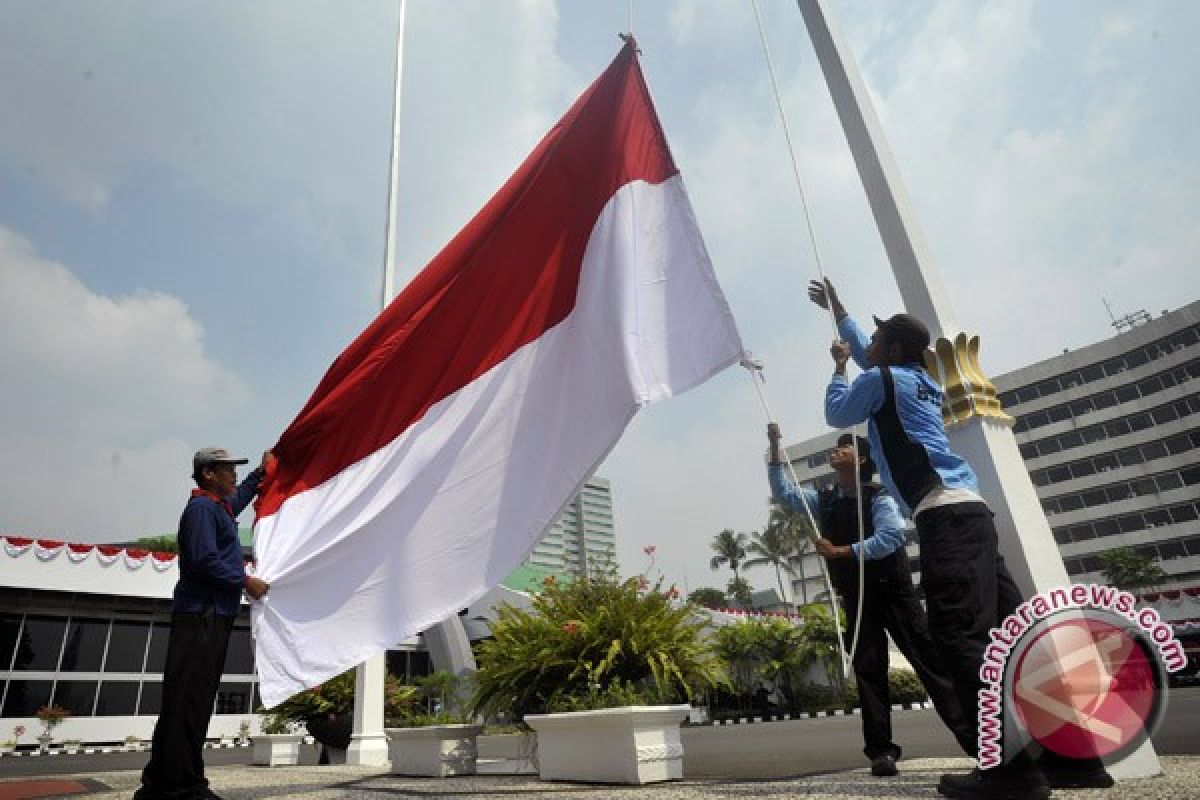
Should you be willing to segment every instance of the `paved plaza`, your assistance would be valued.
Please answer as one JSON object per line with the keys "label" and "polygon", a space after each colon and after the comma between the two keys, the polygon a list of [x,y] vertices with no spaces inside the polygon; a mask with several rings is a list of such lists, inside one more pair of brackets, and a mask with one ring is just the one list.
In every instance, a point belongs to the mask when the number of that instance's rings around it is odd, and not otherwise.
{"label": "paved plaza", "polygon": [[[605,798],[634,798],[642,800],[706,798],[793,797],[851,800],[855,798],[937,798],[936,784],[942,771],[966,768],[967,760],[926,758],[903,762],[901,775],[887,779],[872,778],[864,768],[781,779],[755,781],[733,780],[691,780],[638,787],[601,786],[569,783],[544,783],[531,776],[481,776],[466,778],[426,779],[391,776],[377,768],[312,766],[268,769],[245,766],[215,767],[209,772],[214,790],[228,800],[254,800],[258,798],[294,798],[312,800],[334,800],[437,797],[467,800],[511,800],[515,798],[543,798],[559,800],[601,800]],[[1059,792],[1056,796],[1080,800],[1123,797],[1144,800],[1193,800],[1200,795],[1200,760],[1192,756],[1167,756],[1162,759],[1166,773],[1163,777],[1123,783],[1117,789]],[[137,786],[137,772],[127,771],[56,777],[55,793],[73,790],[89,800],[127,800]],[[0,783],[0,800],[52,795],[38,794],[38,779],[17,783]]]}
{"label": "paved plaza", "polygon": [[[228,800],[260,798],[470,798],[549,798],[588,800],[595,798],[743,798],[747,797],[860,798],[938,797],[935,786],[941,772],[968,768],[968,760],[954,757],[955,744],[932,711],[906,711],[893,714],[895,737],[906,748],[898,778],[874,779],[865,769],[857,716],[744,725],[684,727],[684,782],[627,787],[541,782],[533,775],[492,775],[440,780],[391,776],[382,768],[315,766],[316,748],[304,748],[302,766],[282,768],[249,767],[249,748],[208,750],[205,756],[214,790]],[[72,795],[95,800],[127,800],[135,790],[146,753],[116,753],[99,755],[0,758],[0,800]],[[1200,739],[1195,733],[1200,714],[1200,688],[1171,691],[1164,720],[1153,738],[1166,774],[1154,779],[1121,783],[1114,791],[1060,791],[1054,796],[1074,800],[1133,798],[1152,800],[1195,800],[1200,797]],[[529,752],[518,736],[488,736],[480,738],[480,763],[519,765]]]}

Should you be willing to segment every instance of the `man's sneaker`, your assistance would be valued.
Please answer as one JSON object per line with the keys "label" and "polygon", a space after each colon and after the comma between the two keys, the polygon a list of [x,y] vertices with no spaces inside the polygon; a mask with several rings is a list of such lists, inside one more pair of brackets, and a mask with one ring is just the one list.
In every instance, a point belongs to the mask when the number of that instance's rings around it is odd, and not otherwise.
{"label": "man's sneaker", "polygon": [[963,774],[945,774],[941,776],[938,788],[939,793],[945,796],[965,800],[1045,800],[1051,796],[1051,789],[1039,771],[1017,771],[997,769],[983,770],[976,768],[972,772]]}
{"label": "man's sneaker", "polygon": [[876,777],[886,777],[895,776],[898,771],[896,766],[895,757],[890,753],[885,753],[871,760],[870,773]]}

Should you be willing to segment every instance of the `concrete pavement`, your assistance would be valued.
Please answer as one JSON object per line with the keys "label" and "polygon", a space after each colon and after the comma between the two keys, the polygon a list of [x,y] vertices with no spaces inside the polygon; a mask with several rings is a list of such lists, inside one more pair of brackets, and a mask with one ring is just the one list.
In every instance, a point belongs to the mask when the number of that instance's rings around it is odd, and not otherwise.
{"label": "concrete pavement", "polygon": [[[864,768],[790,778],[754,781],[690,779],[672,783],[633,787],[540,782],[533,776],[484,776],[444,779],[422,779],[391,776],[377,769],[357,767],[309,767],[263,768],[235,766],[213,768],[208,772],[214,790],[227,800],[256,800],[260,798],[296,798],[302,800],[379,800],[383,798],[459,798],[463,800],[512,800],[518,798],[553,800],[673,800],[805,797],[811,800],[853,800],[857,798],[937,798],[937,779],[942,772],[967,768],[966,759],[920,759],[902,762],[900,776],[886,779],[872,778]],[[1122,797],[1143,800],[1195,800],[1200,794],[1200,759],[1189,756],[1164,756],[1165,777],[1123,783],[1114,790],[1059,791],[1055,796],[1075,800],[1117,800]],[[77,780],[88,793],[77,795],[92,800],[127,800],[137,786],[137,772],[122,771],[60,777],[55,780]],[[5,792],[19,785],[0,783],[0,799],[17,800],[39,795]]]}

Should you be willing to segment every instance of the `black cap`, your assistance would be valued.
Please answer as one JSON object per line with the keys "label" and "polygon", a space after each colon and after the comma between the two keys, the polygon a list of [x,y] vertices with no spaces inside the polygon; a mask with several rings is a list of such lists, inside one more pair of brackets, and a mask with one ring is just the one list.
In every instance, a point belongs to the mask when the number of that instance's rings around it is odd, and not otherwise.
{"label": "black cap", "polygon": [[929,346],[931,339],[929,331],[925,324],[916,317],[906,313],[899,313],[884,321],[874,316],[875,324],[883,333],[888,343],[899,343],[906,356],[914,360],[920,360],[922,352]]}

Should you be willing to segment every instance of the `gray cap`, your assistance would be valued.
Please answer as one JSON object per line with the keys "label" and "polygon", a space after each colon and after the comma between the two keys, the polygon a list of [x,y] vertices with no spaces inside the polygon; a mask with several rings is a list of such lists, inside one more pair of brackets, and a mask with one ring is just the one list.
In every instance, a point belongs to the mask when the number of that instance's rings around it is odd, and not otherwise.
{"label": "gray cap", "polygon": [[193,467],[197,470],[203,466],[209,466],[219,464],[226,464],[243,465],[250,462],[245,458],[235,458],[226,449],[217,447],[207,447],[199,450],[194,454]]}

